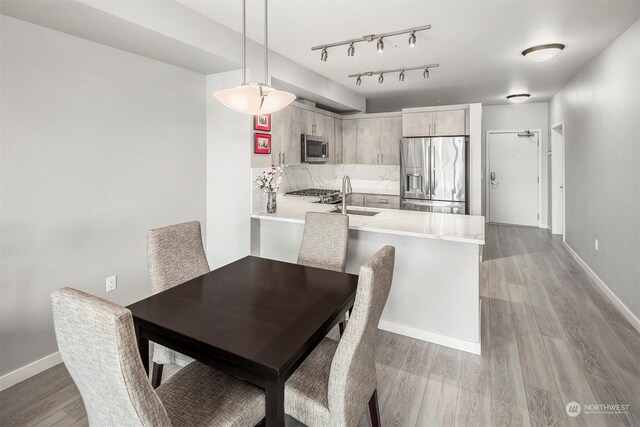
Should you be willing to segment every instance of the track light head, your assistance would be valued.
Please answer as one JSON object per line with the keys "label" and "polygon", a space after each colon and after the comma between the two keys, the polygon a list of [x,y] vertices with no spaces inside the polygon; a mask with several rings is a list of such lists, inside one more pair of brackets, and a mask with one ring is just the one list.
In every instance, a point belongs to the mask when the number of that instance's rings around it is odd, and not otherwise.
{"label": "track light head", "polygon": [[349,57],[353,57],[355,53],[355,50],[354,43],[350,43],[348,50],[348,52],[347,52]]}
{"label": "track light head", "polygon": [[384,49],[384,44],[383,39],[384,38],[380,37],[377,42],[377,52],[382,53]]}
{"label": "track light head", "polygon": [[399,77],[399,81],[402,82],[405,80],[405,74],[404,70],[400,72]]}
{"label": "track light head", "polygon": [[356,86],[360,86],[362,82],[361,76],[358,76],[356,80]]}
{"label": "track light head", "polygon": [[380,74],[378,78],[378,83],[381,84],[384,82],[384,78],[383,73],[380,73]]}
{"label": "track light head", "polygon": [[326,62],[328,57],[328,53],[326,48],[323,48],[321,52],[321,60]]}
{"label": "track light head", "polygon": [[412,32],[409,38],[409,46],[411,47],[415,47],[416,41],[416,37],[415,32]]}
{"label": "track light head", "polygon": [[430,76],[428,67],[427,69],[426,67],[423,73],[423,77],[424,79],[428,79]]}

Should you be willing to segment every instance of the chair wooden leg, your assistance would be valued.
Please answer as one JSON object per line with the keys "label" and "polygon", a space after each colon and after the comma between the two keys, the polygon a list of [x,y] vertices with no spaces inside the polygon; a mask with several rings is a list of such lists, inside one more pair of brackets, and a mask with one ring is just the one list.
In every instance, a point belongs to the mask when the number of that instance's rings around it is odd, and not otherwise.
{"label": "chair wooden leg", "polygon": [[369,402],[369,407],[371,422],[373,427],[381,427],[381,424],[379,408],[377,394],[377,388],[373,393]]}
{"label": "chair wooden leg", "polygon": [[154,389],[158,387],[161,384],[163,369],[164,364],[160,364],[153,362],[152,375],[151,380],[151,384]]}

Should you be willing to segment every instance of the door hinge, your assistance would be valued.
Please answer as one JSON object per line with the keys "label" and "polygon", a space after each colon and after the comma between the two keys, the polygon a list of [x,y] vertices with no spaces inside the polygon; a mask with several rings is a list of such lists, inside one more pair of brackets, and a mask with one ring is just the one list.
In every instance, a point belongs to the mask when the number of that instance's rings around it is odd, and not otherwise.
{"label": "door hinge", "polygon": [[537,215],[537,219],[539,220],[539,212]]}
{"label": "door hinge", "polygon": [[540,182],[539,175],[537,178],[537,182],[539,183]]}

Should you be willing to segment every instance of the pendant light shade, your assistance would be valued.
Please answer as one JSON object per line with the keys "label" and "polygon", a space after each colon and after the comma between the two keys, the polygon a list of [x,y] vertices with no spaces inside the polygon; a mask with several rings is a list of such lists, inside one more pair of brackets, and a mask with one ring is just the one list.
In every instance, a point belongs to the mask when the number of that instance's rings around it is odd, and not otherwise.
{"label": "pendant light shade", "polygon": [[296,99],[295,95],[291,93],[275,89],[267,85],[259,83],[246,83],[231,89],[220,90],[214,93],[214,97],[228,108],[237,112],[250,115],[256,115],[269,114],[280,110],[284,108]]}
{"label": "pendant light shade", "polygon": [[264,45],[265,83],[246,82],[246,0],[243,0],[243,5],[242,14],[243,18],[242,27],[242,57],[243,83],[239,86],[229,89],[220,90],[213,93],[214,97],[228,108],[237,112],[250,115],[258,115],[274,113],[284,108],[293,102],[297,98],[294,94],[272,88],[268,83],[269,79],[268,64],[268,5],[267,0],[265,0],[265,36]]}

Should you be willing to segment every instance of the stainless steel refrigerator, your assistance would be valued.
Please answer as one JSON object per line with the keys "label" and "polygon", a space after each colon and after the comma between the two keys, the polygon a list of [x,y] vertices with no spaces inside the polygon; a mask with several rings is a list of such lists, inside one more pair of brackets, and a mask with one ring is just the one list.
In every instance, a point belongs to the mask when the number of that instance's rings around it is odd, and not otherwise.
{"label": "stainless steel refrigerator", "polygon": [[466,214],[466,164],[467,136],[454,136],[453,137],[413,138],[401,138],[401,147],[400,173],[401,181],[401,193],[403,209],[462,214]]}

